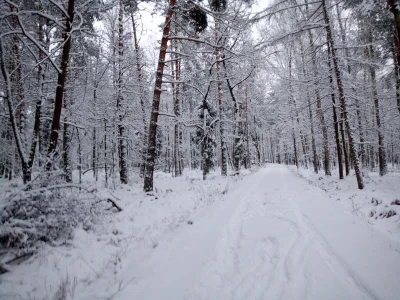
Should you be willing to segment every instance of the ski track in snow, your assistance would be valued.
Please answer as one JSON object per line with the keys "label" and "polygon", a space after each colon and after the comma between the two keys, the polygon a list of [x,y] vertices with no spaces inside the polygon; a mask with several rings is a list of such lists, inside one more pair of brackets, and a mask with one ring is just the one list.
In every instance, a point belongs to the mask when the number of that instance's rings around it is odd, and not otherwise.
{"label": "ski track in snow", "polygon": [[159,245],[148,260],[130,265],[118,276],[122,278],[135,278],[111,298],[113,299],[289,299],[393,299],[389,296],[397,294],[400,290],[387,292],[388,296],[376,294],[380,287],[373,289],[364,282],[365,276],[359,276],[328,242],[302,210],[301,203],[297,201],[296,194],[301,193],[303,197],[324,197],[310,189],[305,190],[306,184],[281,166],[271,166],[238,182],[237,187],[228,193],[220,203],[194,221],[194,225],[186,227]]}

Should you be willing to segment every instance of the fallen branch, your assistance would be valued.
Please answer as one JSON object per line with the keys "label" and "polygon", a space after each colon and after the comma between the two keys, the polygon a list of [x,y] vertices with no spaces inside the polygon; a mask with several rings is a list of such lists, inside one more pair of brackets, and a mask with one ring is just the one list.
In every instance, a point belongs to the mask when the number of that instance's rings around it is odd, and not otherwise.
{"label": "fallen branch", "polygon": [[114,206],[119,212],[122,211],[122,208],[118,206],[115,202],[116,201],[111,200],[113,199],[107,198],[107,201],[111,203],[113,208]]}

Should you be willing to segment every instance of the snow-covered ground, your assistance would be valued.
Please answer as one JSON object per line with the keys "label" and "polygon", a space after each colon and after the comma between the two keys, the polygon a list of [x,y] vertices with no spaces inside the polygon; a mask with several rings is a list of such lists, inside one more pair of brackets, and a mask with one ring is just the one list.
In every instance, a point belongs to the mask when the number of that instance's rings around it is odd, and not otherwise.
{"label": "snow-covered ground", "polygon": [[[0,276],[0,299],[241,299],[400,299],[400,231],[399,206],[390,203],[400,198],[400,175],[392,173],[382,179],[372,174],[365,190],[357,191],[353,175],[340,182],[333,177],[316,176],[306,170],[298,172],[285,166],[268,165],[258,170],[235,177],[223,178],[215,174],[203,182],[199,172],[186,172],[182,178],[173,178],[162,173],[157,174],[155,184],[157,191],[149,195],[142,193],[139,179],[132,179],[132,185],[118,188],[111,192],[123,212],[107,212],[102,223],[93,231],[76,230],[74,239],[59,247],[46,246],[36,255],[20,265],[12,267],[11,271]],[[391,210],[398,213],[388,219],[379,213]],[[108,190],[98,187],[98,194],[106,197]]]}

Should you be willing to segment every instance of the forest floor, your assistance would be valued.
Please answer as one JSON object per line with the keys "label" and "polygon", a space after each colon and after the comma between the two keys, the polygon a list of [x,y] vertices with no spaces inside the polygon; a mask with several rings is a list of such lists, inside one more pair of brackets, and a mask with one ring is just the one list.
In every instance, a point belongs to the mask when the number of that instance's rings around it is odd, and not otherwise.
{"label": "forest floor", "polygon": [[[392,172],[382,179],[372,172],[363,191],[357,191],[354,175],[340,181],[304,170],[298,172],[291,167],[270,164],[262,168],[233,177],[223,178],[214,172],[207,181],[202,181],[200,172],[189,171],[178,179],[159,172],[155,180],[156,192],[149,194],[142,193],[139,178],[131,180],[132,184],[111,191],[124,211],[105,214],[102,222],[94,231],[76,230],[74,239],[58,247],[44,246],[38,254],[0,277],[0,299],[174,299],[286,299],[400,299],[400,206],[393,201],[400,198],[400,174]],[[109,190],[99,187],[99,194],[106,196]]]}

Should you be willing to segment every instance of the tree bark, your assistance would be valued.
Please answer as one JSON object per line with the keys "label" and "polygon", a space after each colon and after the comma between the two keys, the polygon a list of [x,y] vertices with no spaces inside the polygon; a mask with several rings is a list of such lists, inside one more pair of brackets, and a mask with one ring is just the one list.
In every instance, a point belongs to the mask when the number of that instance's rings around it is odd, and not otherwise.
{"label": "tree bark", "polygon": [[118,126],[118,144],[119,166],[120,180],[122,184],[128,184],[128,175],[127,152],[127,143],[126,139],[125,134],[124,115],[125,114],[123,105],[124,99],[122,92],[123,86],[123,68],[124,46],[124,42],[123,11],[123,2],[124,1],[120,0],[119,5],[118,28],[118,62],[117,97],[117,102]]}
{"label": "tree bark", "polygon": [[[6,86],[6,98],[10,121],[13,133],[18,155],[20,159],[22,167],[22,177],[24,184],[25,184],[31,181],[32,169],[35,157],[37,145],[39,137],[41,110],[42,94],[43,70],[41,64],[38,65],[38,71],[37,75],[38,85],[38,99],[36,100],[33,131],[31,146],[29,150],[28,157],[26,157],[22,139],[21,138],[21,127],[17,123],[14,113],[12,102],[12,87],[11,78],[5,66],[5,55],[2,41],[0,37],[0,67]],[[43,41],[43,23],[41,18],[39,18],[38,27],[38,35],[39,41]],[[43,52],[39,50],[39,58],[41,62],[44,56]],[[11,167],[9,179],[12,175]]]}
{"label": "tree bark", "polygon": [[[222,100],[223,100],[222,86],[221,71],[221,60],[220,49],[218,46],[215,48],[216,64],[217,88],[217,100],[219,111],[220,136],[221,164],[221,176],[227,176],[227,159],[225,135],[224,112]],[[216,19],[215,30],[215,37],[217,46],[219,43],[219,25]]]}
{"label": "tree bark", "polygon": [[[370,65],[369,70],[370,68],[370,73],[372,93],[374,102],[374,109],[377,127],[378,133],[378,146],[379,168],[379,176],[383,176],[387,174],[387,169],[386,154],[384,138],[380,115],[379,103],[378,92],[377,94],[376,72],[374,66]],[[374,59],[374,51],[371,43],[368,50],[368,56],[372,59]],[[369,42],[372,43],[372,32],[369,32],[369,38],[370,38]]]}
{"label": "tree bark", "polygon": [[71,150],[71,143],[72,129],[70,125],[69,124],[69,111],[68,111],[70,104],[71,103],[67,103],[72,100],[71,97],[68,100],[68,94],[71,95],[71,93],[66,93],[67,95],[64,95],[64,110],[65,114],[63,128],[63,149],[62,154],[63,162],[63,166],[65,177],[66,182],[72,182],[72,172],[70,152]]}
{"label": "tree bark", "polygon": [[[180,111],[180,88],[179,84],[180,76],[180,59],[178,54],[173,54],[175,55],[171,55],[172,60],[171,63],[171,72],[173,80],[177,83],[172,83],[172,87],[174,104],[174,113],[175,117],[174,132],[174,151],[173,155],[174,165],[174,171],[175,177],[181,176],[180,149],[180,139],[181,135],[179,123]],[[178,52],[177,42],[175,39],[171,44],[172,52]],[[176,24],[175,26],[175,35],[178,35]],[[175,23],[176,21],[176,13],[175,15]]]}
{"label": "tree bark", "polygon": [[66,22],[66,27],[65,31],[63,35],[63,39],[64,45],[62,50],[61,65],[61,73],[58,74],[55,103],[51,129],[50,144],[48,153],[46,168],[48,172],[51,168],[55,157],[59,134],[61,113],[62,111],[65,88],[65,85],[67,77],[68,68],[70,52],[72,39],[71,32],[72,34],[72,24],[74,17],[75,12],[74,9],[75,0],[68,0],[68,16]]}
{"label": "tree bark", "polygon": [[328,45],[328,63],[329,75],[329,79],[331,90],[331,95],[333,114],[333,122],[335,133],[335,139],[337,151],[338,164],[339,172],[339,179],[344,179],[343,168],[342,154],[341,149],[339,133],[339,122],[337,116],[336,107],[336,103],[334,90],[333,75],[333,71],[331,63],[331,50],[329,42]]}
{"label": "tree bark", "polygon": [[155,84],[153,96],[153,101],[151,114],[150,121],[148,138],[146,163],[146,167],[144,179],[144,191],[148,192],[153,190],[153,177],[155,160],[156,150],[156,141],[157,125],[159,113],[159,109],[162,85],[162,79],[164,71],[166,53],[170,30],[171,20],[174,10],[176,4],[176,0],[170,0],[163,31],[160,48],[159,55]]}
{"label": "tree bark", "polygon": [[133,0],[130,0],[131,15],[131,19],[133,31],[133,35],[134,47],[136,63],[136,69],[138,78],[139,90],[139,100],[141,108],[143,127],[143,143],[141,151],[142,160],[140,170],[140,175],[144,177],[146,163],[146,159],[148,131],[146,117],[145,94],[145,88],[143,85],[143,79],[141,58],[140,49],[137,37],[136,26],[134,15],[135,9]]}
{"label": "tree bark", "polygon": [[319,119],[321,127],[323,138],[324,167],[325,175],[331,175],[330,162],[329,145],[326,122],[322,108],[322,104],[321,97],[319,92],[319,88],[317,85],[317,79],[319,75],[315,56],[316,54],[312,34],[310,30],[308,30],[309,40],[311,51],[311,58],[313,67],[314,75],[314,90],[316,97],[317,111],[317,115]]}
{"label": "tree bark", "polygon": [[394,26],[394,30],[393,34],[395,47],[394,47],[396,55],[397,62],[399,63],[400,61],[400,12],[399,7],[397,1],[393,0],[387,0],[388,7],[390,11],[393,15]]}
{"label": "tree bark", "polygon": [[[357,90],[355,88],[352,84],[352,91],[354,95],[354,102],[356,110],[360,140],[360,146],[361,168],[365,166],[364,133],[362,122],[361,118],[360,105],[357,94]],[[341,17],[339,9],[339,4],[336,5],[336,10],[338,18],[338,21],[340,32],[342,43],[345,47],[344,51],[346,57],[350,58],[351,57],[349,49],[347,46],[346,38],[346,34]],[[356,79],[356,73],[351,71],[351,67],[349,62],[347,62],[347,71],[350,79],[351,77],[354,83]],[[344,146],[344,154],[346,161],[346,175],[349,175],[349,170],[347,150],[347,146]],[[343,139],[343,140],[345,144],[345,140]],[[343,136],[344,138],[344,133]]]}
{"label": "tree bark", "polygon": [[104,121],[104,160],[105,178],[105,186],[108,187],[108,171],[107,154],[108,149],[107,146],[107,122],[105,118]]}
{"label": "tree bark", "polygon": [[289,103],[290,115],[292,127],[292,137],[294,154],[296,167],[299,168],[298,161],[297,146],[294,121],[293,119],[294,117],[293,115],[292,108],[295,108],[295,100],[293,96],[292,81],[292,45],[290,46],[289,55]]}
{"label": "tree bark", "polygon": [[[21,141],[23,148],[27,150],[26,147],[25,126],[25,95],[24,91],[22,71],[21,60],[21,55],[19,49],[19,38],[15,33],[13,36],[13,48],[12,46],[15,62],[15,67],[16,71],[15,74],[15,78],[17,89],[17,95],[16,100],[17,106],[16,113],[18,126],[20,134]],[[18,22],[17,16],[13,15],[11,18],[12,24],[13,29],[16,30]],[[13,13],[14,11],[14,6],[10,3],[10,12]]]}
{"label": "tree bark", "polygon": [[233,132],[234,136],[233,153],[233,166],[235,174],[239,174],[240,164],[240,159],[242,152],[242,147],[241,143],[243,139],[243,135],[240,129],[240,125],[238,122],[238,103],[235,97],[233,90],[233,88],[227,75],[227,69],[226,64],[224,59],[223,61],[223,65],[225,73],[225,76],[229,92],[230,95],[234,105],[233,112]]}
{"label": "tree bark", "polygon": [[326,4],[325,0],[322,0],[322,8],[326,27],[327,35],[327,41],[330,45],[331,49],[332,59],[334,67],[337,84],[338,91],[345,124],[349,139],[350,152],[354,167],[357,180],[358,188],[363,190],[364,186],[363,180],[359,166],[358,156],[357,155],[353,137],[348,119],[348,115],[346,101],[345,97],[338,60],[336,55],[334,42],[330,24],[329,16],[327,11]]}
{"label": "tree bark", "polygon": [[400,115],[400,76],[399,67],[399,63],[398,59],[396,55],[396,46],[395,44],[392,48],[393,58],[394,64],[395,78],[396,96],[397,107]]}

